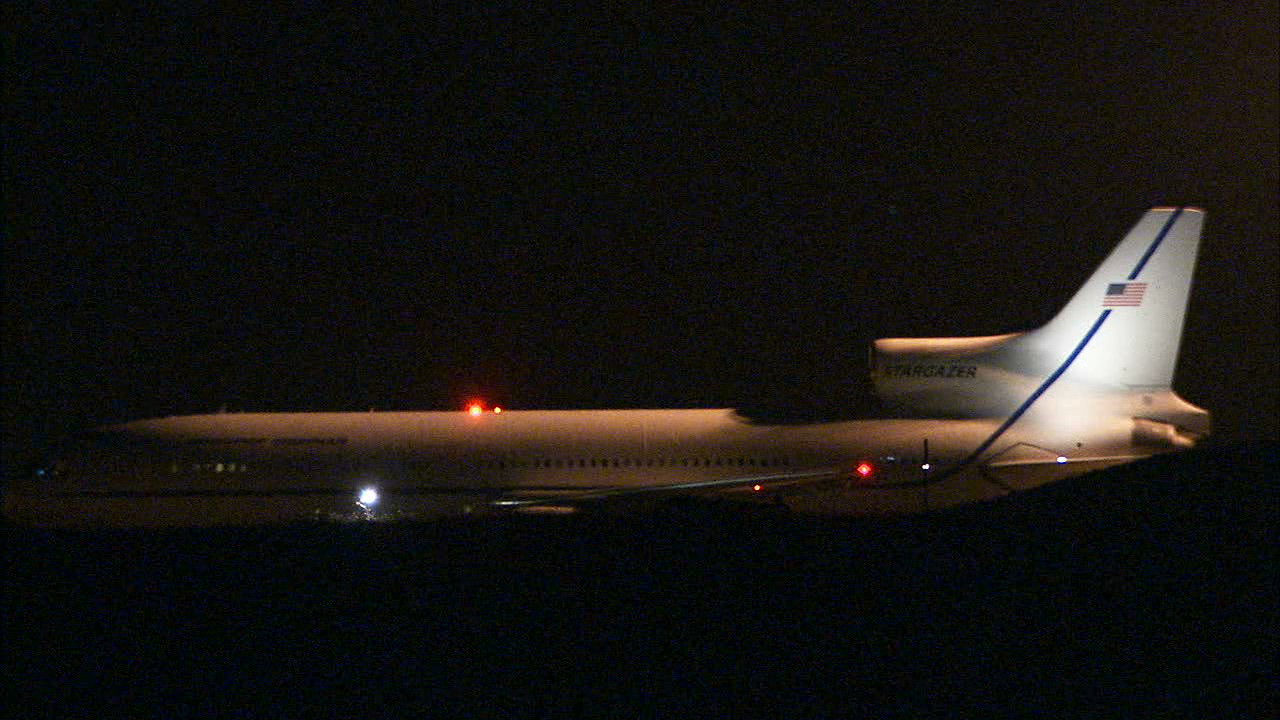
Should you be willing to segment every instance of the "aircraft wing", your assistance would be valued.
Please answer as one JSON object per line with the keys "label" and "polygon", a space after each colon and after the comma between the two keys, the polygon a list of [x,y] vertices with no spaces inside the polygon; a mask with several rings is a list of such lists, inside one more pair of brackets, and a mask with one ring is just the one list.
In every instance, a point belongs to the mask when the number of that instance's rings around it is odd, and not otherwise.
{"label": "aircraft wing", "polygon": [[564,491],[538,493],[535,489],[524,495],[496,500],[491,504],[494,508],[517,511],[569,511],[578,506],[619,499],[658,499],[670,496],[695,496],[757,493],[767,496],[771,491],[801,485],[848,478],[847,472],[833,468],[791,473],[755,475],[667,484],[644,485],[585,490],[580,492]]}

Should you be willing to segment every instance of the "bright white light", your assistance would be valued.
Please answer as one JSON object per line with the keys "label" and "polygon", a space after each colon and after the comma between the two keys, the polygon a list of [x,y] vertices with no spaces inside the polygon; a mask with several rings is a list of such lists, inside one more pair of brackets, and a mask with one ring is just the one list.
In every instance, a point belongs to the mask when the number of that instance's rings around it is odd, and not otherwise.
{"label": "bright white light", "polygon": [[1060,464],[1064,464],[1068,461],[1066,456],[1061,456],[1061,455],[1056,458],[1057,463]]}
{"label": "bright white light", "polygon": [[927,471],[931,469],[931,464],[929,463],[925,463],[921,465],[921,469]]}
{"label": "bright white light", "polygon": [[376,504],[379,499],[379,494],[375,488],[371,487],[366,487],[361,490],[358,497],[360,505],[371,506]]}

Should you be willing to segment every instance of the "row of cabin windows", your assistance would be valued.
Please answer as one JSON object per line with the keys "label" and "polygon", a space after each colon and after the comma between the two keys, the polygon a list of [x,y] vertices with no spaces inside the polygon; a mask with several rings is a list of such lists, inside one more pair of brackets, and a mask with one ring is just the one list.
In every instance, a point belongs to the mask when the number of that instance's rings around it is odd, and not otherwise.
{"label": "row of cabin windows", "polygon": [[[189,464],[189,470],[193,472],[200,472],[229,473],[246,472],[248,468],[247,464],[240,462],[202,462]],[[169,471],[175,474],[186,471],[188,466],[175,462],[170,464]]]}
{"label": "row of cabin windows", "polygon": [[[635,459],[630,458],[554,459],[543,458],[528,460],[487,459],[476,462],[474,466],[482,468],[513,469],[538,468],[551,469],[584,468],[719,467],[786,467],[790,465],[790,459],[786,457],[764,458],[657,458]],[[171,474],[189,470],[193,472],[233,473],[248,471],[248,464],[241,462],[202,462],[186,465],[175,462],[169,466]],[[419,460],[411,464],[423,467],[432,465],[431,460]]]}
{"label": "row of cabin windows", "polygon": [[715,457],[711,458],[579,458],[541,458],[529,460],[509,459],[484,459],[474,464],[483,468],[512,469],[538,468],[551,469],[582,468],[726,467],[785,467],[791,465],[788,457],[760,458],[735,457],[731,458]]}
{"label": "row of cabin windows", "polygon": [[260,445],[269,443],[275,445],[340,445],[348,442],[346,437],[289,437],[269,438],[237,437],[223,438],[219,437],[211,438],[198,438],[190,438],[184,442],[189,445],[234,445],[238,446],[251,445]]}

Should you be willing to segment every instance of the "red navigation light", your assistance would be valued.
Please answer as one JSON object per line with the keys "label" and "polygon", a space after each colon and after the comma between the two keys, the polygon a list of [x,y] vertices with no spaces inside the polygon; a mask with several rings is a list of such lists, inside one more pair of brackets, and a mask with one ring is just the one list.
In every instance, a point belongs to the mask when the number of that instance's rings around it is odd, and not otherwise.
{"label": "red navigation light", "polygon": [[483,414],[483,406],[479,403],[472,403],[468,405],[467,410],[468,414],[474,417]]}
{"label": "red navigation light", "polygon": [[874,470],[873,466],[867,462],[861,462],[856,468],[856,472],[859,477],[864,479],[869,477],[873,474]]}

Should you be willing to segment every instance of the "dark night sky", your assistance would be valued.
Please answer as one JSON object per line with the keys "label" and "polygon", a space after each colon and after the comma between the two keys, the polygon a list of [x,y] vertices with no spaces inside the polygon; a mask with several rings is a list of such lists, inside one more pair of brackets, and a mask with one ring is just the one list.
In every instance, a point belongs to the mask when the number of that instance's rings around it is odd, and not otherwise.
{"label": "dark night sky", "polygon": [[475,393],[514,407],[748,406],[830,412],[867,404],[865,345],[875,337],[986,334],[1031,328],[1048,319],[1142,212],[1152,204],[1198,204],[1210,213],[1176,387],[1189,399],[1214,411],[1223,437],[1249,441],[1276,437],[1280,162],[1276,3],[1207,6],[1111,3],[1047,10],[1028,5],[824,10],[546,11],[463,3],[461,9],[328,15],[303,3],[260,10],[180,4],[166,11],[56,3],[6,11],[4,418],[7,464],[65,431],[131,418],[215,410],[444,409]]}

